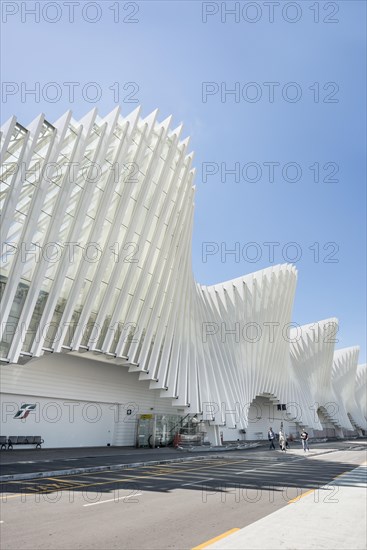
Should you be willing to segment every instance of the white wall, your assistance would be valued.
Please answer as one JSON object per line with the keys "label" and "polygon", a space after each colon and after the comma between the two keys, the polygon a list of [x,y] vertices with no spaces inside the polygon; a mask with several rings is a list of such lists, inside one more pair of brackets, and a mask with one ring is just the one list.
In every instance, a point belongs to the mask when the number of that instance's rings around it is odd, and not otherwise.
{"label": "white wall", "polygon": [[240,433],[239,429],[226,426],[220,426],[220,431],[223,435],[223,442],[232,441],[257,440],[262,439],[267,440],[267,432],[271,426],[277,434],[283,421],[283,427],[287,435],[294,434],[299,430],[299,425],[289,419],[286,411],[278,411],[276,405],[267,398],[263,397],[257,397],[253,402],[250,407],[248,415],[249,421],[246,430],[246,434]]}
{"label": "white wall", "polygon": [[[39,397],[30,397],[25,395],[3,394],[1,396],[2,417],[1,434],[9,436],[15,436],[20,435],[25,436],[40,435],[45,441],[44,447],[62,447],[95,446],[112,444],[114,433],[114,406],[103,403]],[[14,419],[14,415],[23,403],[29,403],[36,404],[36,409],[30,413],[26,419]]]}
{"label": "white wall", "polygon": [[[1,402],[1,435],[41,435],[45,441],[42,447],[71,447],[116,445],[135,446],[137,415],[144,413],[177,413],[176,408],[171,407],[172,400],[159,398],[159,392],[149,389],[149,382],[139,380],[137,373],[129,373],[126,367],[119,366],[68,354],[55,354],[33,360],[25,365],[4,365],[0,366]],[[23,403],[36,403],[37,407],[25,420],[13,419],[16,412]]]}
{"label": "white wall", "polygon": [[272,427],[274,432],[278,434],[283,421],[283,427],[287,436],[294,433],[299,429],[296,423],[289,420],[287,416],[287,411],[277,410],[277,404],[273,404],[269,399],[261,397],[257,397],[251,405],[249,411],[249,423],[246,432],[246,439],[249,440],[263,439],[267,440],[267,433],[270,427]]}

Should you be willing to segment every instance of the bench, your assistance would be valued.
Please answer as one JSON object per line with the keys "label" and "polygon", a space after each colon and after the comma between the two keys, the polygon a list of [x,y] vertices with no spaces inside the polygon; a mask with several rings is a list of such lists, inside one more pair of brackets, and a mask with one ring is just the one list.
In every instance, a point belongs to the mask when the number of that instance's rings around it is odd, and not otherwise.
{"label": "bench", "polygon": [[12,450],[14,445],[36,445],[36,448],[41,448],[41,444],[45,441],[40,437],[42,436],[9,436],[8,439],[7,443],[8,447],[7,448]]}

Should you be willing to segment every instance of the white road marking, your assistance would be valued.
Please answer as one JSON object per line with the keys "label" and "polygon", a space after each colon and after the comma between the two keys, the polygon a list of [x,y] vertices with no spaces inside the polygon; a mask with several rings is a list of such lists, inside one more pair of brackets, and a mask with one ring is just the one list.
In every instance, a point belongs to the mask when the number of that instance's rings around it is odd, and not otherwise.
{"label": "white road marking", "polygon": [[247,470],[236,472],[235,475],[238,475],[247,473],[251,472],[256,471],[259,469],[257,468],[255,469]]}
{"label": "white road marking", "polygon": [[208,478],[198,481],[187,483],[181,485],[182,487],[185,486],[191,486],[200,484],[206,481],[210,481],[214,479],[212,478]]}
{"label": "white road marking", "polygon": [[[261,470],[265,472],[265,470],[274,468],[275,467],[287,465],[286,462],[280,462],[276,464],[268,464],[265,466],[254,468],[256,469],[246,470],[240,471],[235,473],[235,475],[245,474],[249,472],[252,472],[260,470],[261,472]],[[297,462],[300,460],[303,460],[303,456],[302,459],[296,459],[292,461],[292,463]]]}
{"label": "white road marking", "polygon": [[105,503],[114,501],[116,502],[121,499],[126,499],[134,497],[140,496],[144,493],[138,493],[130,495],[124,496],[123,496],[116,498],[106,500],[92,503],[84,504],[83,507],[91,506]]}

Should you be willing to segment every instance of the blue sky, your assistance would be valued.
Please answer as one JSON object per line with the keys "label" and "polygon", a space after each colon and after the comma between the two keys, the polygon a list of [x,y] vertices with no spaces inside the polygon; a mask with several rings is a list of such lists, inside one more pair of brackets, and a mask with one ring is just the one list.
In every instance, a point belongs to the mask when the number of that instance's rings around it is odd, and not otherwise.
{"label": "blue sky", "polygon": [[[300,325],[335,316],[339,318],[338,348],[360,344],[360,362],[365,362],[366,259],[365,188],[366,176],[365,37],[366,3],[361,1],[318,2],[319,22],[315,22],[315,1],[281,2],[274,6],[274,23],[269,22],[269,8],[263,1],[246,8],[246,2],[226,2],[227,7],[239,9],[239,18],[221,11],[221,2],[179,1],[119,2],[119,22],[113,22],[117,1],[89,2],[82,0],[75,7],[74,22],[69,21],[69,9],[64,2],[40,2],[40,23],[26,13],[36,2],[2,2],[2,80],[30,88],[39,81],[41,89],[50,82],[57,82],[62,92],[59,101],[29,95],[22,99],[20,92],[1,98],[1,122],[16,114],[20,122],[27,124],[41,111],[52,122],[70,107],[77,119],[96,105],[103,116],[116,106],[112,86],[118,82],[122,112],[127,113],[137,105],[126,100],[133,87],[123,88],[126,83],[135,82],[139,89],[135,95],[142,107],[144,116],[158,106],[161,119],[173,113],[174,124],[184,122],[184,135],[191,135],[197,170],[193,263],[196,280],[204,284],[212,284],[290,260],[296,251],[289,243],[297,243],[297,253],[303,255],[296,263],[299,275],[293,318]],[[203,243],[216,242],[220,251],[240,246],[241,256],[214,254],[203,261]],[[102,95],[97,104],[80,93],[81,87],[95,81]],[[212,82],[220,91],[202,100],[203,82]],[[230,169],[237,164],[241,171],[239,181],[221,170],[221,165]],[[78,82],[74,101],[70,104],[66,82]],[[241,97],[221,96],[221,86],[224,91],[239,87]],[[203,181],[203,166],[219,171]],[[268,242],[277,242],[273,262],[269,255]],[[265,82],[274,82],[274,102],[269,102],[269,86]],[[276,163],[273,182],[269,181],[269,162]],[[203,10],[219,10],[203,23]],[[296,91],[302,95],[298,102],[290,101]],[[320,182],[315,182],[315,169],[319,166]],[[260,96],[257,102],[250,101],[255,91]],[[123,18],[137,19],[136,23],[123,22]],[[317,247],[320,261],[314,261]],[[251,261],[256,250],[258,261]],[[328,176],[336,181],[322,181]],[[319,102],[314,96],[319,89]]]}

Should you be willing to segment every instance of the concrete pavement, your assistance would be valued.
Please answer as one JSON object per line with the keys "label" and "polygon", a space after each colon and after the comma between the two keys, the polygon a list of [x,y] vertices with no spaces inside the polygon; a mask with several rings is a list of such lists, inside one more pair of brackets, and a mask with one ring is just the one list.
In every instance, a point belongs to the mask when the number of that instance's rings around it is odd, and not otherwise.
{"label": "concrete pavement", "polygon": [[242,529],[235,529],[221,537],[212,544],[204,544],[196,547],[220,550],[324,550],[365,550],[367,546],[366,524],[367,520],[367,501],[366,494],[367,468],[366,463],[351,471],[340,475],[333,481],[317,490],[310,490],[291,500],[287,506],[282,508]]}

